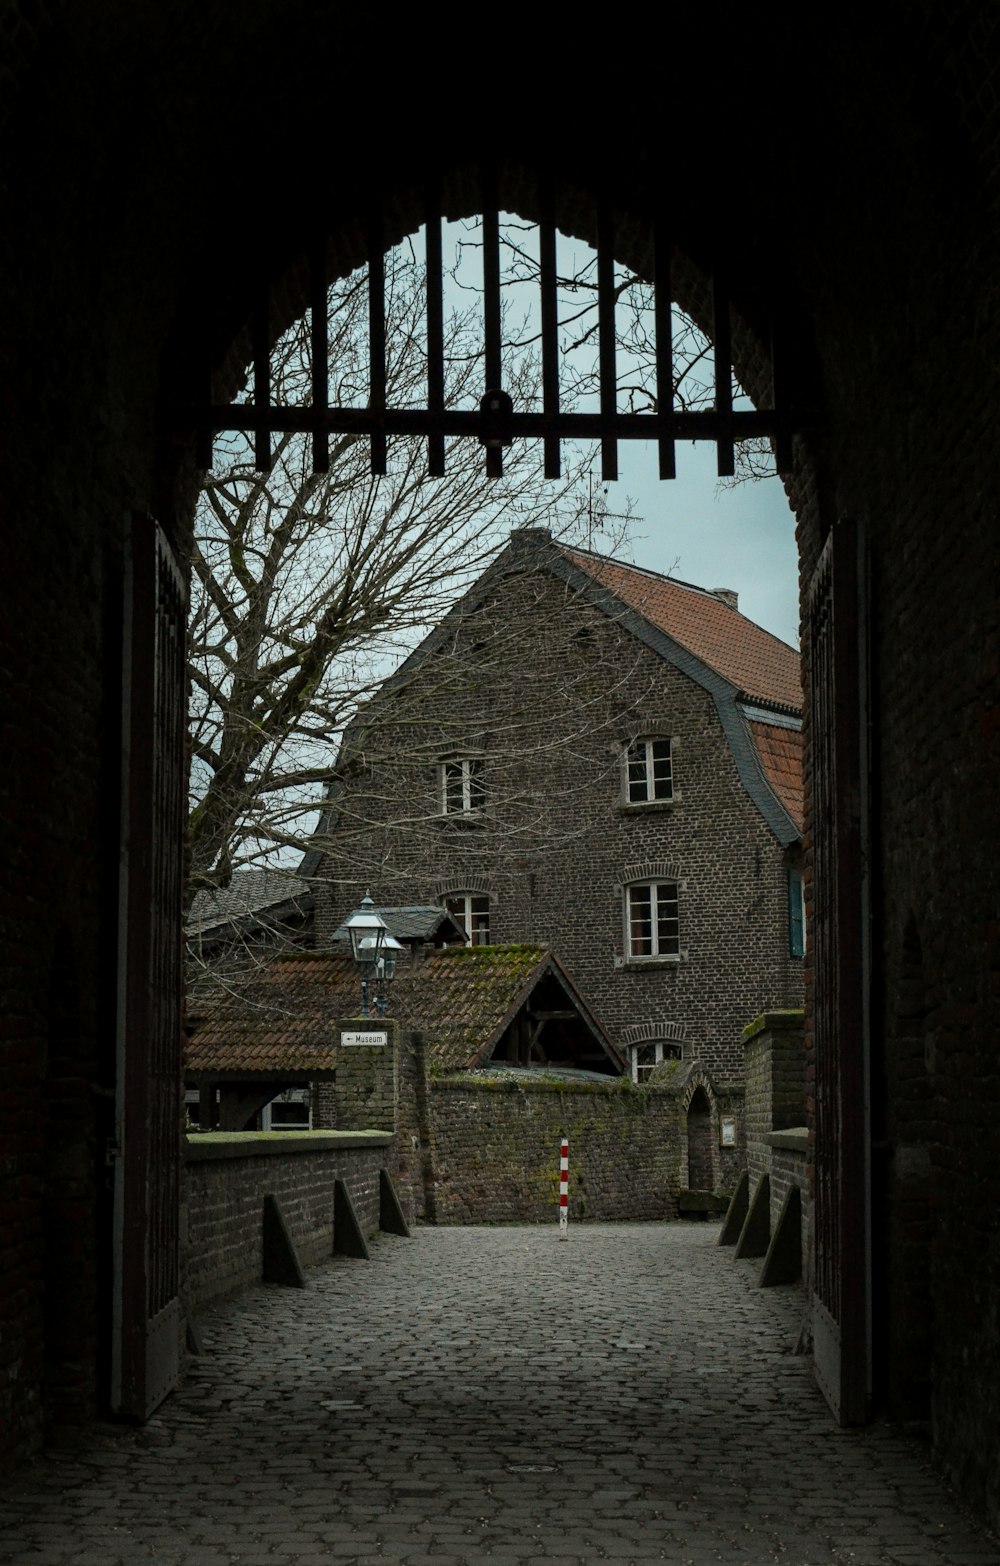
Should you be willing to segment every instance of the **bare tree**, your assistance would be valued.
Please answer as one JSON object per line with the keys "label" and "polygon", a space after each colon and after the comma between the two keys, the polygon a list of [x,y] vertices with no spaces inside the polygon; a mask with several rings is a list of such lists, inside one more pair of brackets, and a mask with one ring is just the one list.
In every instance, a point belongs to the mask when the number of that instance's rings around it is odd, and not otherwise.
{"label": "bare tree", "polygon": [[[273,863],[276,852],[303,845],[319,804],[336,781],[335,753],[342,736],[386,676],[481,572],[513,528],[542,524],[554,534],[592,543],[629,518],[610,518],[588,484],[591,454],[569,450],[565,480],[548,484],[529,442],[510,448],[502,481],[487,479],[479,446],[464,439],[449,443],[447,479],[428,479],[424,443],[407,437],[390,441],[386,476],[371,476],[367,440],[347,435],[333,439],[328,473],[312,473],[308,439],[287,433],[277,437],[273,472],[260,475],[244,437],[221,438],[197,515],[193,562],[193,610],[190,625],[191,735],[190,890],[227,886],[235,866]],[[540,404],[537,229],[508,217],[503,222],[506,386],[520,408]],[[420,406],[426,395],[425,277],[418,253],[404,244],[386,255],[386,401],[392,407]],[[597,389],[597,261],[588,247],[565,242],[559,279],[563,406],[586,406]],[[476,406],[482,387],[481,274],[467,264],[481,244],[474,224],[461,226],[452,275],[453,308],[446,331],[446,400],[448,407]],[[615,274],[619,406],[639,413],[656,409],[653,289],[636,274],[619,266]],[[339,406],[364,406],[368,399],[367,272],[364,268],[334,285],[328,298],[330,401]],[[673,312],[674,406],[704,407],[711,398],[710,343],[689,316]],[[310,323],[304,318],[280,341],[272,357],[272,384],[277,401],[304,405],[311,395]],[[757,452],[740,454],[751,472],[767,459]]]}
{"label": "bare tree", "polygon": [[[387,475],[371,476],[366,440],[342,436],[332,444],[329,473],[312,473],[306,439],[288,434],[277,438],[273,472],[255,473],[252,452],[240,436],[219,444],[196,519],[189,649],[191,690],[191,889],[227,886],[235,866],[266,862],[281,847],[300,846],[323,790],[334,777],[333,753],[340,734],[388,672],[482,570],[514,526],[544,526],[580,538],[595,522],[586,487],[577,483],[588,462],[578,457],[560,486],[544,483],[535,454],[522,444],[507,455],[503,481],[487,480],[481,452],[471,441],[450,443],[447,479],[427,478],[425,448],[415,439],[390,441]],[[424,270],[414,253],[400,246],[387,257],[387,398],[402,407],[423,396],[426,373],[423,337]],[[331,396],[344,406],[367,400],[367,280],[363,270],[333,286],[329,296]],[[453,311],[446,331],[449,404],[477,401],[482,381],[479,311]],[[309,323],[303,319],[280,342],[271,361],[276,398],[294,405],[309,399]],[[512,359],[508,385],[520,402],[531,401],[537,379],[536,359],[529,350]]]}

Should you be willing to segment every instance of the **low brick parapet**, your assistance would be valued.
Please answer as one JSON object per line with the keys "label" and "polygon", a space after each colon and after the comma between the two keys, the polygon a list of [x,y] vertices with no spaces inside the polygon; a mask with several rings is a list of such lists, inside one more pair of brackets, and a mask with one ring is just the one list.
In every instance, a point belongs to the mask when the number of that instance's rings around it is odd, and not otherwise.
{"label": "low brick parapet", "polygon": [[277,1203],[296,1251],[305,1267],[330,1258],[334,1249],[334,1219],[337,1181],[347,1189],[362,1231],[369,1236],[379,1229],[380,1169],[391,1165],[393,1137],[384,1131],[345,1131],[189,1134],[184,1141],[187,1170],[182,1217],[185,1307],[189,1315],[261,1281],[264,1270],[263,1215],[266,1196]]}
{"label": "low brick parapet", "polygon": [[390,1148],[393,1138],[388,1132],[372,1130],[347,1132],[329,1131],[303,1132],[292,1131],[222,1133],[218,1132],[188,1133],[186,1140],[185,1158],[188,1163],[212,1160],[275,1156],[284,1157],[312,1153],[367,1147]]}

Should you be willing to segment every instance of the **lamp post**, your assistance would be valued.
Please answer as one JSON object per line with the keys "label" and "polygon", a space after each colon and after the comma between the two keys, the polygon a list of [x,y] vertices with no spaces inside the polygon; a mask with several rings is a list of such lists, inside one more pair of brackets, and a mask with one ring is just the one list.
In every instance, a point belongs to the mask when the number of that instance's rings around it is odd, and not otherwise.
{"label": "lamp post", "polygon": [[385,923],[375,910],[371,894],[367,891],[359,908],[352,913],[345,924],[351,940],[353,959],[360,973],[362,1006],[361,1013],[364,1017],[384,1015],[388,1004],[388,986],[394,974],[397,953],[404,948],[391,936]]}

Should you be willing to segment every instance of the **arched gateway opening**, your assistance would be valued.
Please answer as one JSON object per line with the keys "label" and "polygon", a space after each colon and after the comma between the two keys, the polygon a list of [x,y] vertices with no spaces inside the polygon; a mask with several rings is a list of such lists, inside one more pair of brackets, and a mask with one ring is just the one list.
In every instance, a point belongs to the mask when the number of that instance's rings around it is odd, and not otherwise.
{"label": "arched gateway opening", "polygon": [[[329,466],[331,441],[345,437],[366,442],[373,474],[384,473],[393,439],[425,442],[428,475],[445,474],[449,441],[478,442],[488,475],[502,476],[505,451],[514,440],[536,440],[547,476],[560,475],[563,442],[587,440],[599,445],[601,478],[616,479],[621,442],[655,441],[661,479],[673,478],[678,440],[711,442],[720,475],[731,474],[740,442],[766,440],[812,537],[816,534],[817,491],[809,466],[804,334],[778,296],[743,288],[720,251],[707,244],[697,259],[677,245],[664,218],[649,221],[607,196],[573,190],[520,169],[485,167],[395,193],[391,199],[360,209],[354,222],[300,234],[298,259],[267,274],[248,274],[243,325],[198,366],[177,366],[175,423],[197,443],[199,466],[210,465],[213,438],[227,431],[252,444],[257,469],[270,468],[276,435],[293,431],[309,442],[312,470],[321,475]],[[823,1061],[816,1150],[816,1261],[814,1310],[819,1378],[833,1409],[844,1422],[863,1418],[868,1381],[865,1300],[866,1200],[861,1149],[865,1136],[860,1053],[841,1058],[839,1018],[861,1015],[861,819],[855,811],[862,757],[860,736],[849,731],[859,704],[858,538],[848,529],[828,533],[821,560],[804,562],[810,583],[814,787],[824,802],[812,838],[818,873],[810,918],[816,934],[814,967],[815,1039]],[[442,222],[445,216],[481,215],[483,363],[478,407],[448,405],[443,334]],[[541,386],[536,406],[519,406],[505,386],[499,226],[504,212],[518,212],[537,224],[537,307]],[[386,393],[387,320],[384,257],[389,245],[415,229],[424,236],[427,263],[425,388],[395,406]],[[556,245],[561,230],[590,242],[597,256],[593,330],[598,370],[592,407],[567,407],[560,389]],[[363,397],[339,401],[331,380],[327,290],[332,280],[365,263],[368,268],[368,348]],[[652,300],[644,407],[622,406],[616,364],[616,261],[623,259],[648,283]],[[706,405],[692,408],[676,395],[675,301],[711,344],[711,385]],[[294,400],[282,400],[272,378],[270,351],[287,327],[303,316],[309,321],[308,383]]]}
{"label": "arched gateway opening", "polygon": [[[790,480],[809,610],[811,849],[807,864],[818,1357],[834,1390],[842,1363],[862,1367],[840,1407],[853,1415],[865,1390],[866,1163],[873,1159],[878,1223],[896,1248],[875,1280],[874,1310],[898,1318],[872,1349],[899,1362],[880,1380],[894,1402],[900,1370],[929,1343],[930,1377],[909,1408],[930,1409],[938,1455],[972,1502],[1000,1516],[995,1450],[1000,1254],[988,1231],[995,1165],[998,746],[997,362],[996,39],[955,8],[890,6],[858,28],[827,19],[779,31],[709,12],[674,21],[669,57],[600,61],[596,91],[592,43],[513,51],[496,33],[452,45],[421,18],[384,23],[328,6],[165,1],[159,7],[13,6],[3,124],[10,176],[2,185],[6,368],[2,673],[6,695],[2,783],[11,844],[0,871],[11,960],[5,969],[4,1201],[14,1232],[5,1231],[0,1455],[28,1452],[42,1439],[46,1370],[75,1379],[74,1406],[96,1410],[91,1346],[107,1313],[94,1274],[106,1247],[91,1222],[111,1173],[130,1168],[138,1201],[113,1229],[138,1255],[171,1256],[169,1189],[161,1183],[146,1219],[145,1083],[161,1071],[176,1086],[178,1049],[168,1006],[152,1008],[157,1059],[143,1032],[149,969],[138,956],[176,916],[167,892],[153,917],[156,852],[176,865],[179,840],[157,829],[150,758],[157,595],[140,563],[123,593],[125,516],[140,537],[154,514],[183,560],[198,477],[195,408],[227,407],[255,353],[308,308],[318,233],[329,278],[362,262],[373,207],[387,244],[423,224],[430,176],[449,215],[483,210],[477,156],[497,158],[497,207],[541,219],[543,176],[552,177],[556,228],[597,242],[599,197],[610,203],[615,255],[641,273],[660,222],[674,242],[675,296],[711,336],[710,279],[725,261],[736,373],[759,409],[772,408],[769,344],[777,328],[786,368],[776,407],[815,415],[814,432],[793,443]],[[65,1105],[87,1144],[71,1174],[84,1209],[73,1262],[48,1266],[69,1188],[50,1164]],[[169,1305],[170,1267],[149,1278],[141,1262],[114,1325],[145,1363],[145,1322]],[[79,987],[67,1024],[50,1018],[52,933],[65,916]],[[123,876],[121,802],[123,693],[139,823]],[[909,1013],[905,929],[912,916],[921,941],[921,1017]],[[930,1299],[928,1339],[898,1309],[919,1253],[919,1297]],[[134,1063],[130,1164],[101,1106],[122,1111]],[[44,1278],[70,1282],[80,1309],[46,1313]],[[58,1110],[44,1060],[54,1038],[68,1069]],[[122,610],[141,634],[122,693]],[[168,943],[155,981],[177,1000],[179,962]],[[116,1016],[129,996],[122,1074],[115,1080]],[[867,1076],[876,1084],[874,1147],[865,1143]],[[873,738],[870,792],[860,742],[867,729]],[[180,749],[165,751],[166,775],[181,777]]]}

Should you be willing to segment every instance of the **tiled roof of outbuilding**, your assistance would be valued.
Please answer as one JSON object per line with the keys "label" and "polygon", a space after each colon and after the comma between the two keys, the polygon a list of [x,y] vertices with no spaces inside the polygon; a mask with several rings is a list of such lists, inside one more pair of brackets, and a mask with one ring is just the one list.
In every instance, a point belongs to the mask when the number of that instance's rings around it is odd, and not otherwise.
{"label": "tiled roof of outbuilding", "polygon": [[741,614],[711,591],[641,568],[579,549],[561,546],[563,555],[615,596],[682,645],[750,698],[801,712],[803,701],[799,652]]}
{"label": "tiled roof of outbuilding", "polygon": [[[187,1049],[186,1066],[189,1073],[331,1070],[336,1054],[334,1026],[337,1019],[357,1015],[360,996],[358,974],[347,955],[291,953],[276,957],[215,1002],[205,1016],[198,1019]],[[445,1069],[461,1069],[487,1060],[517,1010],[542,980],[553,973],[583,1021],[617,1062],[618,1057],[606,1041],[557,960],[546,949],[535,946],[446,947],[415,963],[401,963],[391,988],[391,1015],[424,1033],[429,1056]]]}

